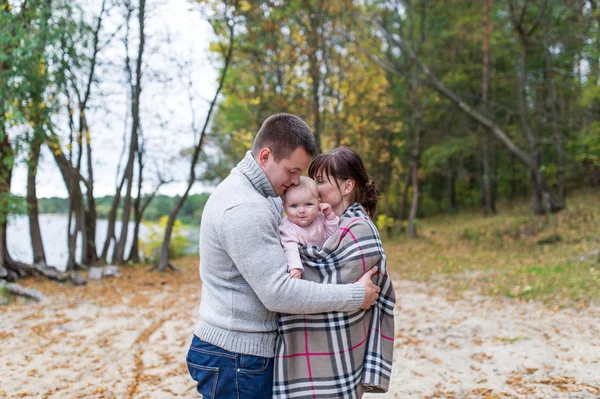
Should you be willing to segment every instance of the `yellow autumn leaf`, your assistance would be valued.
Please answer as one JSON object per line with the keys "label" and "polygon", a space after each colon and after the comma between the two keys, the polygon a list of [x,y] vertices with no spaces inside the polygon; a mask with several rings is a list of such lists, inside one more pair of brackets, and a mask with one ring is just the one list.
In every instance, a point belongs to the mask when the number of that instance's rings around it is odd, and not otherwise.
{"label": "yellow autumn leaf", "polygon": [[250,10],[251,8],[250,2],[244,1],[240,3],[240,9],[242,12],[246,12]]}

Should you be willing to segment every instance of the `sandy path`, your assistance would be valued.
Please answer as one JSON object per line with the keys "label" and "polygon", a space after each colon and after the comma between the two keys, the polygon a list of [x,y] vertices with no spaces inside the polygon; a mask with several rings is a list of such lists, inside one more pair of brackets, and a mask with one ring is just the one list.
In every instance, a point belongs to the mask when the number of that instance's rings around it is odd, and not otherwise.
{"label": "sandy path", "polygon": [[392,388],[387,395],[369,395],[368,398],[529,398],[600,398],[600,308],[596,307],[580,311],[568,310],[552,311],[538,304],[525,304],[501,298],[492,298],[466,294],[464,299],[452,301],[430,294],[427,285],[401,281],[395,285],[399,301],[396,319],[396,336]]}
{"label": "sandy path", "polygon": [[[399,302],[397,313],[396,349],[391,391],[386,395],[370,395],[369,398],[600,398],[600,311],[597,307],[581,311],[565,310],[554,312],[537,305],[473,296],[457,301],[429,294],[426,285],[399,281],[396,285]],[[196,285],[191,277],[187,283],[157,285],[131,293],[116,292],[110,299],[69,298],[59,293],[41,304],[14,304],[0,309],[0,397],[64,398],[149,398],[196,397],[184,361],[199,298]]]}

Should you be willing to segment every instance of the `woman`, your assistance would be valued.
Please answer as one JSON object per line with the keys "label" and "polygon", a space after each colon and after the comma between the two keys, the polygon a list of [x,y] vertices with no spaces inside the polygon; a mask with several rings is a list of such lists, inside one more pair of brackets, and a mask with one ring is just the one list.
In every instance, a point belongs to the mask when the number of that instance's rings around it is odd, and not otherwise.
{"label": "woman", "polygon": [[370,180],[360,156],[349,148],[341,147],[319,155],[309,165],[308,175],[317,182],[321,200],[331,205],[334,211],[340,218],[340,226],[336,233],[330,237],[321,249],[315,246],[301,247],[300,252],[304,268],[303,279],[325,283],[337,284],[354,282],[367,270],[377,265],[379,269],[375,283],[381,287],[381,293],[375,305],[369,311],[337,312],[312,315],[281,315],[279,323],[279,339],[276,347],[273,398],[360,398],[364,392],[387,392],[391,373],[393,347],[395,294],[387,272],[385,255],[377,229],[371,220],[375,213],[379,195],[374,183]]}

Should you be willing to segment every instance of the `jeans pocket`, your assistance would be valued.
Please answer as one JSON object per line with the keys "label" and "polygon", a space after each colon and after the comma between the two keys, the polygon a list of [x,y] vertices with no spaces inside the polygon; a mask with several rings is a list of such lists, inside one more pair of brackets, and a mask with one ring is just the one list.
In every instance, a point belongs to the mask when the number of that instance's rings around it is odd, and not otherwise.
{"label": "jeans pocket", "polygon": [[215,399],[215,395],[217,387],[219,372],[219,368],[215,367],[208,367],[195,364],[187,360],[188,371],[197,384],[197,391],[201,394],[203,399]]}
{"label": "jeans pocket", "polygon": [[269,358],[262,357],[242,354],[239,357],[239,367],[238,372],[245,373],[263,373],[269,365]]}
{"label": "jeans pocket", "polygon": [[237,372],[238,388],[239,397],[246,399],[258,399],[271,398],[272,394],[273,376],[273,369],[274,363],[273,358],[264,358],[255,356],[241,355],[244,359],[240,359],[240,367]]}
{"label": "jeans pocket", "polygon": [[197,382],[197,391],[206,399],[215,399],[219,374],[219,368],[215,358],[209,355],[190,349],[186,358],[188,370],[191,376]]}

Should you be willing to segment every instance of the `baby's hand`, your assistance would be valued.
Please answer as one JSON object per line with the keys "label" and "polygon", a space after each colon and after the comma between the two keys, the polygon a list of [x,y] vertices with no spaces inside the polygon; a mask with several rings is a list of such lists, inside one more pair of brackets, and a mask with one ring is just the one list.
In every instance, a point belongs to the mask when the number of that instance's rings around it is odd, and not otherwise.
{"label": "baby's hand", "polygon": [[295,269],[291,269],[289,273],[291,278],[298,279],[302,278],[301,277],[302,271],[301,269],[293,268]]}
{"label": "baby's hand", "polygon": [[323,213],[327,220],[332,220],[334,219],[336,215],[334,213],[330,204],[322,202],[320,205],[320,209],[322,213]]}

